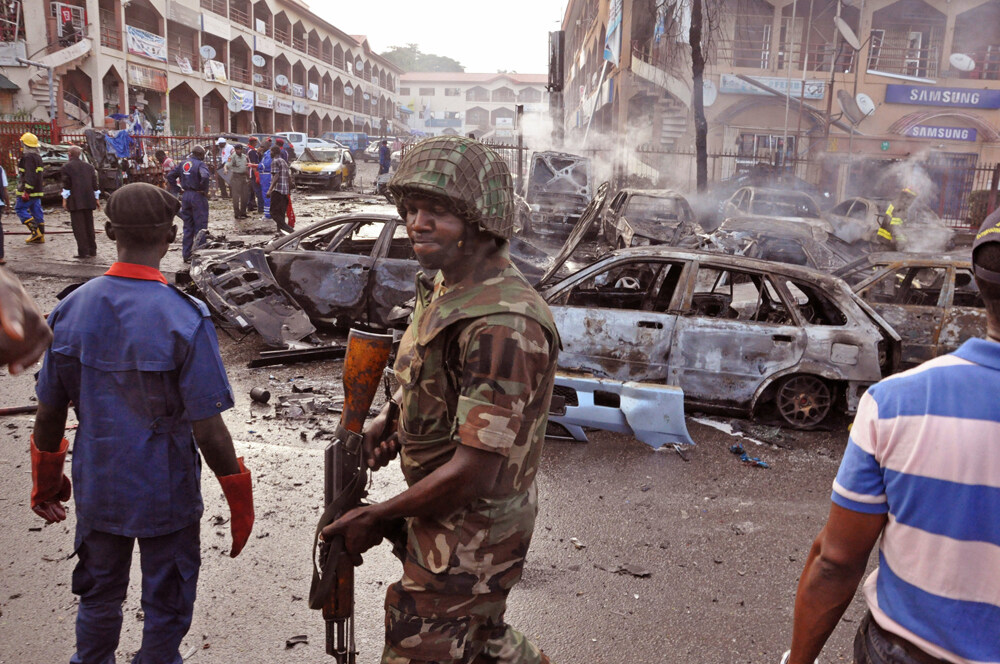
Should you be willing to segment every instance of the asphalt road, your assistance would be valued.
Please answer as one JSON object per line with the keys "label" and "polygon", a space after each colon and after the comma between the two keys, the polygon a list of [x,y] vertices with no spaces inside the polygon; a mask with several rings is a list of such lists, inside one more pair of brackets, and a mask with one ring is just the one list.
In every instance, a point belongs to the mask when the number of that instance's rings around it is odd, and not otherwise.
{"label": "asphalt road", "polygon": [[[527,634],[556,662],[713,663],[776,663],[789,643],[795,587],[807,552],[828,511],[830,487],[847,436],[844,422],[835,431],[800,433],[760,428],[756,435],[779,445],[742,441],[750,454],[769,463],[768,469],[744,465],[729,450],[736,438],[689,418],[689,431],[698,444],[682,456],[671,450],[654,451],[630,437],[596,431],[587,444],[547,440],[538,480],[541,510],[524,577],[509,601],[508,620]],[[323,620],[306,606],[312,533],[321,508],[323,439],[336,422],[335,412],[309,413],[310,395],[338,400],[340,361],[248,370],[245,363],[261,348],[255,335],[238,342],[219,335],[238,405],[225,417],[254,477],[257,522],[250,543],[238,559],[228,559],[228,513],[218,484],[207,472],[202,484],[206,507],[202,525],[203,563],[193,626],[180,651],[193,662],[289,663],[331,661],[323,653]],[[28,450],[31,416],[0,418],[0,657],[0,664],[67,661],[73,650],[76,599],[71,592],[73,509],[66,523],[47,527],[29,510],[30,470]],[[113,257],[113,248],[99,236],[100,258],[92,263],[73,262],[71,235],[36,248],[15,246],[8,236],[8,258],[46,310],[55,304],[55,293],[84,274],[99,274]],[[356,580],[359,663],[375,664],[381,651],[384,586],[398,578],[398,564],[384,546],[367,554]],[[127,662],[139,646],[142,627],[136,555],[118,658]],[[854,630],[865,609],[857,597],[819,660],[823,662],[849,661]],[[29,403],[33,384],[31,376],[11,377],[0,371],[0,407]],[[372,500],[385,499],[405,486],[397,467],[377,472],[371,487]],[[269,406],[252,404],[247,393],[255,386],[267,386],[273,394]],[[238,233],[248,228],[224,225],[225,203],[213,202],[213,222]],[[282,397],[302,398],[308,397],[303,409],[278,407]],[[306,203],[301,208],[309,214],[329,216],[330,210],[309,211],[309,204],[336,209],[337,201]],[[286,639],[304,634],[309,642],[286,649]],[[178,253],[170,252],[165,269],[179,268]],[[53,213],[50,228],[59,226],[61,217]]]}

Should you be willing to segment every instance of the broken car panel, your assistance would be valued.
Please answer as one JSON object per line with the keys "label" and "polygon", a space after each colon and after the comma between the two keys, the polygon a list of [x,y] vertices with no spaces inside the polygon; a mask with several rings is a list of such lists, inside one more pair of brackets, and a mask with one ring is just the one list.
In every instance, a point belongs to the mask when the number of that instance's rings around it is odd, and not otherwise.
{"label": "broken car panel", "polygon": [[986,316],[983,300],[974,282],[969,252],[956,252],[943,254],[921,254],[888,252],[871,254],[839,270],[836,274],[849,283],[854,291],[893,326],[902,339],[902,355],[901,368],[909,368],[934,357],[954,351],[968,338],[985,336]]}
{"label": "broken car panel", "polygon": [[542,293],[552,309],[563,340],[559,369],[622,381],[662,382],[682,388],[690,407],[752,414],[764,403],[773,403],[781,417],[793,427],[816,427],[838,406],[852,413],[865,389],[892,371],[898,358],[898,335],[854,295],[843,281],[809,269],[740,257],[655,247],[618,250]]}
{"label": "broken car panel", "polygon": [[815,227],[788,220],[753,217],[737,217],[728,219],[705,240],[702,249],[804,266],[828,272],[838,269],[863,255],[865,248],[850,245],[837,237]]}
{"label": "broken car panel", "polygon": [[704,231],[698,223],[688,201],[678,192],[670,190],[651,190],[627,188],[618,192],[607,207],[602,222],[604,240],[612,247],[619,248],[657,244],[688,248],[696,248]]}
{"label": "broken car panel", "polygon": [[723,205],[723,218],[740,217],[761,217],[771,219],[781,219],[800,223],[815,227],[833,235],[833,228],[829,222],[821,216],[819,208],[814,200],[804,192],[773,189],[751,186],[745,186],[737,190]]}
{"label": "broken car panel", "polygon": [[593,191],[590,158],[559,152],[536,152],[532,154],[525,196],[529,209],[528,218],[522,221],[522,228],[527,232],[563,235],[568,234],[590,201]]}

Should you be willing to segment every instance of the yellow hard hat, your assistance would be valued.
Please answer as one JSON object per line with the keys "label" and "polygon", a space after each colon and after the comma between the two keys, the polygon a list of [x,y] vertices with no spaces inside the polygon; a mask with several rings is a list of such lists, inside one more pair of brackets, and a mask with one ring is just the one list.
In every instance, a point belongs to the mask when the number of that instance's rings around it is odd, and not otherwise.
{"label": "yellow hard hat", "polygon": [[27,132],[21,135],[20,140],[23,144],[29,147],[35,148],[39,147],[39,141],[36,135],[30,132]]}

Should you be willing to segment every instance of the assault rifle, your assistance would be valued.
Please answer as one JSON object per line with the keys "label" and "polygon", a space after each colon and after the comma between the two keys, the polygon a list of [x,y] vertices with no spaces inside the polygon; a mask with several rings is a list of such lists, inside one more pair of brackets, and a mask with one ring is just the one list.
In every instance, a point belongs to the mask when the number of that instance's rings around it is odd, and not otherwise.
{"label": "assault rifle", "polygon": [[355,664],[357,654],[354,631],[354,566],[344,547],[343,537],[337,536],[325,543],[318,538],[323,528],[359,504],[366,495],[367,470],[363,463],[362,429],[392,348],[393,336],[368,333],[352,329],[349,334],[343,371],[344,403],[340,422],[333,441],[326,447],[324,458],[324,511],[316,530],[313,553],[313,577],[309,600],[310,608],[322,611],[326,626],[326,652],[335,658],[337,664]]}

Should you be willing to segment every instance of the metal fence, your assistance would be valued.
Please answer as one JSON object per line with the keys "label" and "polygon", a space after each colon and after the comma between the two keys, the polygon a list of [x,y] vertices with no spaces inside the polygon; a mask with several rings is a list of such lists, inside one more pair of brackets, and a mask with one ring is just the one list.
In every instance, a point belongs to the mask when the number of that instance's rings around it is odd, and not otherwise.
{"label": "metal fence", "polygon": [[42,143],[53,143],[59,141],[58,128],[53,123],[44,122],[4,121],[0,125],[0,163],[8,175],[8,178],[12,183],[16,176],[17,162],[21,154],[20,137],[27,132],[34,133]]}
{"label": "metal fence", "polygon": [[[154,135],[132,135],[132,146],[130,151],[128,173],[130,182],[145,182],[160,183],[161,169],[154,157],[156,151],[162,149],[170,157],[176,161],[185,158],[195,146],[205,147],[207,155],[211,155],[211,148],[218,139],[218,135],[175,136]],[[62,133],[63,144],[75,144],[86,148],[87,140],[84,133]]]}

